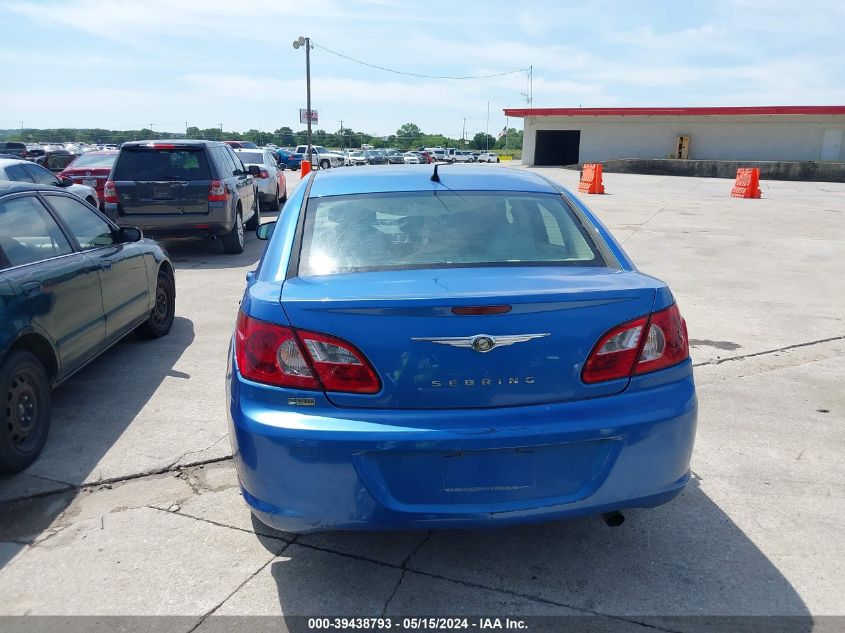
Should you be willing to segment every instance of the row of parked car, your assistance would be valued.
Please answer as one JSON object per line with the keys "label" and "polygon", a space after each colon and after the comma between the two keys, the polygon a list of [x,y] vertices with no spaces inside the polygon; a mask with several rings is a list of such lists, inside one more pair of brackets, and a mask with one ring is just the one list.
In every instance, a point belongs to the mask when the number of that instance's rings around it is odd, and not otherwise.
{"label": "row of parked car", "polygon": [[182,140],[127,142],[118,149],[85,152],[58,174],[17,154],[0,159],[0,324],[0,400],[6,404],[0,415],[0,474],[21,471],[35,460],[46,442],[50,423],[51,390],[133,330],[153,339],[169,333],[175,315],[175,288],[173,267],[165,250],[150,237],[208,235],[220,239],[226,253],[243,252],[245,230],[258,228],[263,203],[276,212],[287,197],[286,180],[274,153],[261,148],[233,147],[223,142]]}

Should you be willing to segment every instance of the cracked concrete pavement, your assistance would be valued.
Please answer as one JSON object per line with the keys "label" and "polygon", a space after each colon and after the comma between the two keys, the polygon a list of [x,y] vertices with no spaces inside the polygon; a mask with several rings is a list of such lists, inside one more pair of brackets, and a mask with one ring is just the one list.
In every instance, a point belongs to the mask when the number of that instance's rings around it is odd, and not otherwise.
{"label": "cracked concrete pavement", "polygon": [[[257,260],[264,244],[249,236],[243,256],[224,256],[219,243],[183,239],[166,242],[177,267],[177,318],[172,335],[154,342],[126,339],[55,392],[54,427],[42,458],[22,475],[0,479],[0,615],[179,615],[181,630],[216,631],[218,615],[424,615],[485,614],[592,615],[625,631],[650,629],[649,616],[766,614],[819,616],[845,613],[845,541],[838,523],[845,509],[845,465],[843,454],[845,323],[845,184],[762,182],[763,200],[731,200],[727,180],[605,174],[608,195],[587,199],[641,269],[668,281],[689,324],[701,407],[692,484],[674,502],[653,510],[632,510],[624,526],[611,530],[594,518],[484,532],[430,532],[285,534],[254,522],[240,497],[226,433],[223,382],[228,341],[247,272]],[[537,170],[574,189],[578,172],[547,168]]]}

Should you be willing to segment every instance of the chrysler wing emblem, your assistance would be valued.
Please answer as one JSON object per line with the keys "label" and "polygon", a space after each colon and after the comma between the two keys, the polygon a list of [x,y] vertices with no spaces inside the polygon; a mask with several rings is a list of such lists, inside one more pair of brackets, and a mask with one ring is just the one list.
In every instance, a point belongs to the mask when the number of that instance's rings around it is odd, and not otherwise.
{"label": "chrysler wing emblem", "polygon": [[538,333],[536,334],[502,335],[493,335],[481,334],[464,337],[415,337],[411,339],[414,341],[429,342],[442,345],[446,345],[461,348],[468,348],[483,353],[489,352],[495,348],[528,341],[533,339],[546,337],[550,336],[550,333]]}

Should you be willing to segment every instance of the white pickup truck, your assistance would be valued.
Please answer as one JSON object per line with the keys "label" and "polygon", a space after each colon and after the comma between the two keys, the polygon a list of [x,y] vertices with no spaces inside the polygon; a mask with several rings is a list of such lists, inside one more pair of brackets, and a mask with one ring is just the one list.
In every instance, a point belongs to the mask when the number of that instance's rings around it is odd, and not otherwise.
{"label": "white pickup truck", "polygon": [[[312,166],[325,169],[333,167],[339,167],[344,165],[345,157],[341,154],[332,152],[321,146],[312,146],[312,157],[311,162]],[[307,145],[300,145],[296,147],[296,153],[302,154],[304,157],[307,156]]]}

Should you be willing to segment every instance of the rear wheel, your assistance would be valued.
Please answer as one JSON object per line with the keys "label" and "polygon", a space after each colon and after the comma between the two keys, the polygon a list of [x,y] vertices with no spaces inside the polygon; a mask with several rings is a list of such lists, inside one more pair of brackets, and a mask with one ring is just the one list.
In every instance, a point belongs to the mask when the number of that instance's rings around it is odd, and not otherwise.
{"label": "rear wheel", "polygon": [[222,239],[224,250],[227,254],[239,254],[243,252],[244,248],[244,226],[241,211],[238,209],[233,227],[229,233],[223,235]]}
{"label": "rear wheel", "polygon": [[33,463],[42,450],[46,442],[49,430],[51,415],[51,390],[49,380],[43,366],[34,355],[25,351],[11,353],[0,369],[0,473],[9,474],[21,471]]}
{"label": "rear wheel", "polygon": [[329,169],[330,167],[330,161],[324,159],[319,162],[320,169]]}
{"label": "rear wheel", "polygon": [[287,201],[287,194],[286,183],[285,183],[283,192],[280,198],[279,199],[281,203],[283,203]]}
{"label": "rear wheel", "polygon": [[158,338],[168,334],[172,326],[175,315],[175,286],[171,277],[166,272],[159,272],[157,282],[154,306],[147,321],[140,325],[137,333],[146,338]]}

